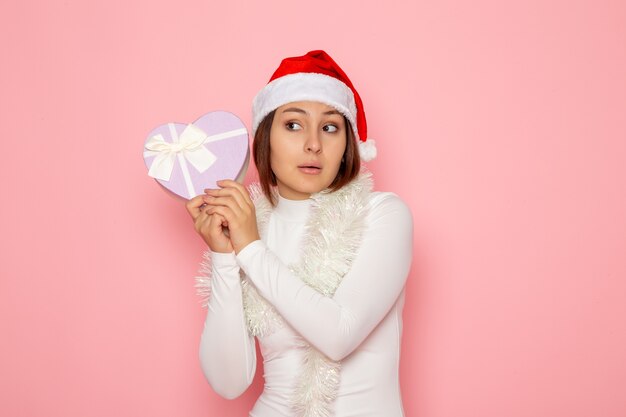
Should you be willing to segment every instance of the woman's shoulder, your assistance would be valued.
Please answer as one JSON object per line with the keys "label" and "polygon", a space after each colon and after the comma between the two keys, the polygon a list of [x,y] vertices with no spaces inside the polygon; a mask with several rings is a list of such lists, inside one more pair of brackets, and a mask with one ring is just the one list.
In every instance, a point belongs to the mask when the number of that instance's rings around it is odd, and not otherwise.
{"label": "woman's shoulder", "polygon": [[372,191],[368,198],[368,203],[369,211],[368,216],[373,220],[383,217],[392,216],[396,216],[398,221],[401,223],[412,223],[412,214],[410,209],[406,202],[394,192],[382,191]]}
{"label": "woman's shoulder", "polygon": [[371,191],[368,197],[368,204],[370,208],[379,207],[395,208],[399,209],[401,208],[409,210],[409,208],[405,201],[394,192],[384,191]]}

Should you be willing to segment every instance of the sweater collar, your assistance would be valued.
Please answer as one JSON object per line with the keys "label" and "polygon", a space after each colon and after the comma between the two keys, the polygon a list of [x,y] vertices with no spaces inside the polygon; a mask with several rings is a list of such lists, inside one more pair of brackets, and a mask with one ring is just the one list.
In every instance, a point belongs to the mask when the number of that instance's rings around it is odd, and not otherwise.
{"label": "sweater collar", "polygon": [[293,200],[282,197],[278,192],[276,193],[277,199],[277,203],[274,212],[283,218],[292,221],[303,221],[307,219],[311,207],[314,200],[310,198],[302,200]]}

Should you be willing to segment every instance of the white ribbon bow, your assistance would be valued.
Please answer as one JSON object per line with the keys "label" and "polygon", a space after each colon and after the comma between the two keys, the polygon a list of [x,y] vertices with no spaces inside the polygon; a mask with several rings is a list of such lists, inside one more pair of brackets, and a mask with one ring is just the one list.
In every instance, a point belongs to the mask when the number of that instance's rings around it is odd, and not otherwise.
{"label": "white ribbon bow", "polygon": [[165,141],[161,134],[154,135],[146,142],[144,156],[156,156],[149,169],[148,175],[154,178],[162,180],[169,181],[172,173],[177,154],[182,153],[185,159],[188,161],[201,173],[207,170],[218,159],[215,155],[203,145],[206,141],[208,137],[204,131],[192,124],[188,124],[178,138],[178,142],[169,143]]}

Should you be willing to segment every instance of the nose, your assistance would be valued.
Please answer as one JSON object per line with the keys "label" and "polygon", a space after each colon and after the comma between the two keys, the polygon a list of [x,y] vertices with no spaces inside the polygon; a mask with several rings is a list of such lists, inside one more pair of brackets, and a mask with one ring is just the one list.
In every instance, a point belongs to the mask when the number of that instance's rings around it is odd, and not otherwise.
{"label": "nose", "polygon": [[313,130],[307,135],[307,139],[305,143],[305,150],[308,152],[318,153],[321,152],[322,148],[319,131],[317,130]]}

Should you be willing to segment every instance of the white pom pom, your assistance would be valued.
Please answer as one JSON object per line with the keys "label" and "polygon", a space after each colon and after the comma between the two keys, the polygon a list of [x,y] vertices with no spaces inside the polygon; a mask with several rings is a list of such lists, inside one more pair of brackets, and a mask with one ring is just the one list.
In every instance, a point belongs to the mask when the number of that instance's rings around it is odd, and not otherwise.
{"label": "white pom pom", "polygon": [[373,160],[377,155],[377,151],[374,140],[369,138],[364,142],[359,139],[358,143],[360,158],[365,162]]}

